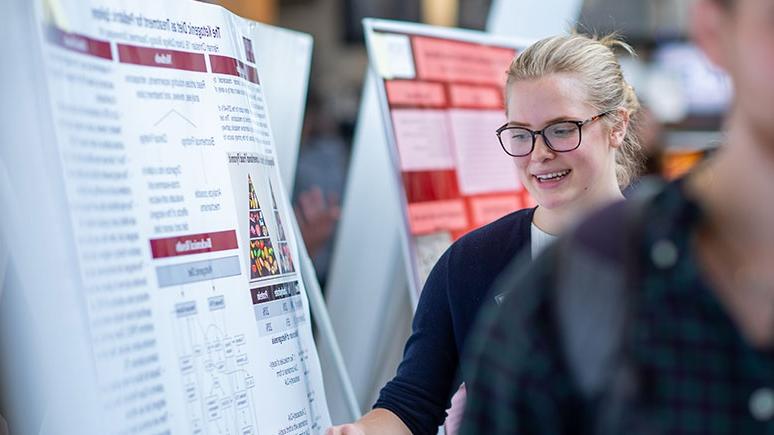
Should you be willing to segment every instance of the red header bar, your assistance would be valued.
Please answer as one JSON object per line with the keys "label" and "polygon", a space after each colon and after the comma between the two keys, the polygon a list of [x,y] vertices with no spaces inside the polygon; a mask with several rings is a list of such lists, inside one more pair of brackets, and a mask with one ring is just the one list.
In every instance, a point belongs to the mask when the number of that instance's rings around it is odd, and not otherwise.
{"label": "red header bar", "polygon": [[297,281],[264,287],[251,289],[252,300],[254,305],[265,303],[290,297],[300,294],[299,286]]}
{"label": "red header bar", "polygon": [[86,36],[74,33],[66,32],[54,26],[48,26],[46,30],[47,40],[52,44],[68,50],[108,60],[113,60],[110,43],[106,41],[94,39]]}
{"label": "red header bar", "polygon": [[201,253],[222,251],[236,249],[238,248],[236,231],[232,230],[211,233],[206,233],[159,239],[150,240],[152,255],[154,259],[197,254]]}
{"label": "red header bar", "polygon": [[450,85],[449,92],[452,106],[460,108],[485,109],[490,109],[503,110],[504,106],[502,94],[500,88],[488,86],[489,87],[468,85]]}
{"label": "red header bar", "polygon": [[506,80],[506,71],[516,53],[515,49],[428,37],[414,36],[412,39],[417,75],[420,80],[490,85],[501,88]]}
{"label": "red header bar", "polygon": [[240,77],[255,84],[260,84],[257,71],[254,67],[245,64],[237,59],[226,56],[209,54],[212,71],[214,73],[225,74]]}
{"label": "red header bar", "polygon": [[385,80],[385,87],[389,103],[393,106],[425,107],[446,108],[446,93],[443,85],[439,83],[433,83],[410,80]]}
{"label": "red header bar", "polygon": [[159,67],[182,70],[197,72],[206,72],[205,58],[203,54],[164,49],[117,44],[120,63]]}

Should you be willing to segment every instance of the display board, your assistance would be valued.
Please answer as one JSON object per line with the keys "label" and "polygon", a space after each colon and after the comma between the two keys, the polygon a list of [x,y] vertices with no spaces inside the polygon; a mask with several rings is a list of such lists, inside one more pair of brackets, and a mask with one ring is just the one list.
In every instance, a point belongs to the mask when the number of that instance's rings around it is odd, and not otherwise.
{"label": "display board", "polygon": [[287,29],[250,21],[251,31],[256,36],[253,40],[255,52],[261,54],[255,58],[257,68],[261,73],[261,79],[265,98],[272,121],[272,131],[280,174],[286,192],[293,192],[303,124],[312,58],[313,41],[311,35]]}
{"label": "display board", "polygon": [[538,2],[530,0],[492,0],[487,21],[486,31],[490,34],[538,40],[547,37],[568,32],[575,28],[583,6],[584,0],[545,0]]}
{"label": "display board", "polygon": [[27,54],[40,59],[42,80],[31,99],[42,102],[37,126],[51,134],[52,180],[60,180],[65,208],[52,208],[50,217],[64,223],[65,236],[70,242],[81,304],[79,308],[90,349],[89,364],[74,383],[95,386],[99,412],[90,414],[82,427],[57,427],[55,433],[84,433],[91,427],[97,433],[286,434],[319,433],[330,424],[319,363],[311,331],[308,301],[298,265],[299,253],[291,207],[280,177],[261,77],[256,60],[264,54],[257,50],[255,24],[210,4],[192,2],[35,0],[33,8],[39,52]]}
{"label": "display board", "polygon": [[503,152],[494,131],[506,122],[503,91],[508,65],[526,42],[472,32],[377,20],[365,20],[370,65],[377,78],[384,125],[402,193],[402,204],[406,227],[406,257],[413,275],[413,293],[417,294],[434,264],[446,248],[455,240],[470,231],[516,210],[531,206],[533,201],[519,182],[514,161]]}

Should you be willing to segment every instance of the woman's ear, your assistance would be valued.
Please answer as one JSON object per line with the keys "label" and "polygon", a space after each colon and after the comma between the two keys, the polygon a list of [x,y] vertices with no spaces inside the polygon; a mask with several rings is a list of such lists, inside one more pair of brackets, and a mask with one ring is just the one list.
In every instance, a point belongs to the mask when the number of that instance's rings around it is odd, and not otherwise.
{"label": "woman's ear", "polygon": [[618,112],[619,120],[611,129],[610,132],[610,146],[616,149],[622,146],[627,133],[630,119],[630,115],[628,111],[620,108]]}

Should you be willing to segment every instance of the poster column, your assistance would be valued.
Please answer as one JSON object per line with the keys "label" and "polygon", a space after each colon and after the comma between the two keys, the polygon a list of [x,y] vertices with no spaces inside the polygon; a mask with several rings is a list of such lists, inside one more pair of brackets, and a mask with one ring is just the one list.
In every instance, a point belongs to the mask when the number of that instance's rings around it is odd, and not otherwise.
{"label": "poster column", "polygon": [[217,7],[192,1],[186,9],[143,0],[126,8],[122,2],[100,2],[85,6],[39,0],[37,6],[49,94],[69,211],[79,264],[98,386],[102,394],[106,418],[116,433],[194,433],[286,434],[318,432],[329,424],[303,283],[295,269],[296,241],[283,230],[292,215],[280,181],[266,107],[255,61],[253,25]]}

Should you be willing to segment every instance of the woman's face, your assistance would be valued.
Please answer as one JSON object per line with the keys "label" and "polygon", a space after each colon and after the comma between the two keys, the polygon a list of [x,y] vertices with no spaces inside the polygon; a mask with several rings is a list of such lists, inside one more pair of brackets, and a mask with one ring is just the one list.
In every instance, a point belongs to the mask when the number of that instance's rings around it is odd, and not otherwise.
{"label": "woman's face", "polygon": [[[623,134],[613,134],[602,119],[582,126],[582,141],[579,147],[573,151],[557,153],[547,147],[542,136],[538,136],[532,153],[524,157],[514,157],[521,182],[540,206],[552,210],[575,208],[584,210],[594,206],[608,196],[611,188],[618,189],[615,170],[615,148],[621,144]],[[514,82],[509,89],[507,112],[509,124],[535,130],[541,130],[550,123],[567,120],[582,121],[598,115],[588,101],[583,83],[577,76],[570,74],[552,74],[539,79]],[[563,174],[557,177],[547,178],[548,175]]]}

